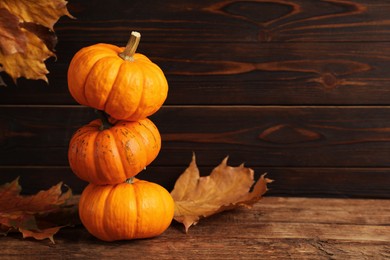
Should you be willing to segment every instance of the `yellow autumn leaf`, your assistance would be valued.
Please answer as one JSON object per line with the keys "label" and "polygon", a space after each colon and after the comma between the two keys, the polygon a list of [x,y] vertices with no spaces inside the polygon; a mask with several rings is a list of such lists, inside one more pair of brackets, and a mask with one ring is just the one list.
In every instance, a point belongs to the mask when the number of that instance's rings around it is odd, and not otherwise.
{"label": "yellow autumn leaf", "polygon": [[33,0],[35,1],[27,0],[2,0],[0,3],[0,8],[4,8],[8,10],[15,15],[19,17],[20,22],[31,22],[39,24],[53,30],[53,27],[60,17],[65,15],[71,17],[72,17],[66,6],[68,1],[60,0]]}
{"label": "yellow autumn leaf", "polygon": [[24,52],[26,47],[26,38],[23,32],[20,27],[20,22],[17,16],[14,15],[4,8],[0,8],[0,53],[7,55],[13,54],[17,52]]}
{"label": "yellow autumn leaf", "polygon": [[[14,82],[18,77],[24,77],[28,79],[42,79],[47,81],[46,74],[49,72],[43,62],[48,58],[55,55],[53,51],[57,40],[53,30],[54,25],[59,19],[63,15],[73,18],[67,10],[67,1],[61,0],[37,0],[33,1],[27,0],[2,0],[0,3],[0,72],[4,71],[13,78]],[[5,85],[1,78],[0,76],[0,85]]]}
{"label": "yellow autumn leaf", "polygon": [[200,218],[207,217],[220,212],[240,207],[250,207],[255,203],[260,200],[262,196],[267,190],[267,185],[271,180],[262,175],[256,183],[254,180],[254,170],[243,166],[233,167],[227,165],[227,157],[213,170],[209,176],[200,177],[199,170],[196,164],[195,154],[189,166],[181,176],[177,180],[171,194],[175,202],[175,210],[174,219],[179,222],[183,223],[187,233],[190,226],[197,224]]}
{"label": "yellow autumn leaf", "polygon": [[5,55],[0,52],[0,62],[4,71],[8,74],[14,79],[16,79],[20,77],[24,77],[28,79],[42,79],[47,81],[46,75],[48,71],[44,63],[46,59],[55,55],[47,47],[40,38],[39,38],[34,34],[22,28],[20,29],[23,31],[28,43],[28,48],[26,48],[25,52],[16,52],[9,55]]}

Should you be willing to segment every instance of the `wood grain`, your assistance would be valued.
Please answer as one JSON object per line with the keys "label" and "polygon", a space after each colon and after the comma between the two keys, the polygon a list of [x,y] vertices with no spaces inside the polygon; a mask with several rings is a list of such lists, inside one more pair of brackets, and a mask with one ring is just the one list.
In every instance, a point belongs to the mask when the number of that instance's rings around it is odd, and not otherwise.
{"label": "wood grain", "polygon": [[[390,110],[386,107],[290,107],[274,106],[266,107],[244,106],[239,107],[179,106],[163,107],[163,108],[151,118],[160,130],[163,142],[161,153],[154,162],[155,165],[169,166],[186,165],[193,152],[197,153],[200,161],[207,166],[217,165],[228,154],[231,158],[231,163],[247,162],[248,166],[283,166],[306,167],[370,167],[374,164],[378,167],[390,167],[388,156],[390,145],[390,122],[382,119],[390,117]],[[70,107],[36,106],[3,106],[0,111],[1,133],[0,165],[67,165],[67,151],[70,138],[77,128],[96,118],[92,109],[79,106]]]}
{"label": "wood grain", "polygon": [[170,82],[170,92],[166,105],[188,104],[221,105],[232,104],[244,105],[317,104],[386,104],[390,94],[388,90],[389,80],[386,69],[389,65],[390,20],[385,10],[390,10],[390,3],[383,1],[356,0],[352,1],[312,1],[308,0],[280,1],[273,0],[259,1],[186,1],[170,0],[161,5],[154,4],[153,11],[149,7],[150,1],[134,1],[130,4],[117,0],[110,2],[110,6],[97,4],[93,1],[74,0],[69,2],[69,9],[77,19],[61,18],[55,28],[59,41],[56,48],[57,60],[51,59],[47,61],[49,72],[49,88],[43,81],[33,82],[20,79],[17,88],[7,76],[5,82],[13,88],[0,88],[0,104],[76,104],[67,91],[66,73],[71,57],[82,47],[100,42],[105,42],[124,46],[131,30],[138,30],[143,34],[139,51],[146,54],[162,67]]}
{"label": "wood grain", "polygon": [[157,256],[161,259],[192,259],[196,258],[209,259],[330,259],[386,259],[390,257],[389,238],[389,200],[320,199],[294,198],[266,198],[262,200],[251,210],[239,210],[223,213],[210,218],[201,220],[198,225],[191,227],[188,234],[184,234],[182,226],[174,222],[167,231],[157,238],[131,241],[123,241],[107,243],[94,238],[82,227],[62,229],[55,237],[56,244],[52,245],[49,241],[34,241],[30,239],[23,239],[16,233],[2,239],[3,250],[1,255],[7,259],[26,258],[37,258],[43,256],[50,258],[73,259],[119,258],[131,256],[137,259],[149,259]]}
{"label": "wood grain", "polygon": [[[186,42],[193,41],[200,36],[208,36],[204,40],[208,42],[271,42],[309,42],[330,41],[334,42],[357,41],[386,41],[390,40],[389,19],[387,12],[390,8],[390,4],[386,1],[354,0],[328,0],[324,1],[296,0],[287,1],[275,0],[242,1],[234,0],[219,0],[189,1],[171,0],[165,1],[163,5],[157,5],[151,0],[144,1],[136,0],[123,6],[123,0],[112,0],[109,5],[100,5],[90,1],[72,0],[69,4],[70,10],[77,20],[64,19],[62,28],[57,29],[64,37],[83,42],[89,41],[84,34],[91,34],[98,40],[123,41],[130,28],[149,33],[145,37],[146,41],[163,42]],[[154,8],[150,8],[152,2]]]}
{"label": "wood grain", "polygon": [[[346,105],[378,105],[387,104],[390,97],[388,86],[390,82],[387,69],[390,65],[390,46],[386,43],[342,43],[335,45],[331,43],[281,43],[276,44],[240,43],[227,43],[221,44],[213,43],[188,45],[179,43],[150,43],[141,41],[141,52],[146,54],[163,69],[169,83],[169,93],[165,105],[319,105],[323,104]],[[67,68],[71,58],[81,46],[64,42],[58,44],[58,61],[48,61],[49,75],[49,83],[20,80],[17,87],[0,88],[0,104],[35,104],[72,105],[77,104],[70,95],[67,86]],[[8,83],[13,85],[9,78]]]}
{"label": "wood grain", "polygon": [[237,165],[244,162],[259,174],[266,171],[276,181],[270,194],[276,196],[321,196],[389,198],[390,140],[389,110],[390,22],[389,16],[390,2],[363,0],[253,0],[248,1],[228,0],[181,1],[169,0],[159,3],[149,0],[112,0],[109,5],[100,1],[71,0],[68,5],[71,13],[78,19],[61,18],[54,28],[60,42],[56,47],[57,60],[49,59],[46,63],[50,72],[48,85],[42,81],[19,79],[17,87],[3,72],[1,75],[8,87],[0,87],[0,181],[8,181],[19,175],[23,176],[27,192],[49,187],[62,179],[79,192],[85,185],[74,177],[68,168],[67,153],[69,139],[77,128],[95,118],[92,110],[77,105],[68,92],[66,74],[71,57],[82,47],[100,42],[125,45],[132,29],[143,33],[139,51],[147,55],[161,67],[167,76],[170,88],[168,97],[162,110],[152,117],[162,133],[163,149],[150,168],[157,174],[144,176],[170,187],[195,152],[205,174],[228,154],[230,164]]}
{"label": "wood grain", "polygon": [[[225,156],[229,155],[229,164],[235,166],[244,162],[247,166],[255,169],[257,175],[267,172],[269,177],[276,180],[271,187],[270,194],[282,196],[320,196],[389,198],[389,165],[388,161],[389,139],[389,123],[380,119],[390,117],[388,107],[195,107],[163,107],[153,118],[161,133],[163,142],[162,150],[157,158],[140,177],[160,183],[169,189],[173,187],[174,182],[188,165],[194,151],[203,175],[209,174],[212,168],[219,164]],[[26,192],[32,192],[49,187],[62,180],[79,193],[86,184],[75,178],[68,168],[67,153],[68,143],[72,134],[77,128],[96,117],[91,109],[79,106],[70,107],[34,106],[4,107],[0,108],[0,118],[2,133],[0,143],[0,182],[10,181],[20,175],[26,183]],[[42,125],[42,116],[47,124]]]}
{"label": "wood grain", "polygon": [[[257,166],[251,167],[255,172],[255,179],[259,178],[260,174],[267,173],[267,177],[275,180],[270,186],[266,196],[323,197],[354,198],[373,198],[390,199],[389,174],[390,168],[342,168],[278,167]],[[19,177],[23,194],[32,194],[42,190],[47,189],[56,184],[62,182],[71,188],[74,194],[81,194],[87,183],[77,178],[67,166],[0,166],[0,183],[10,182]],[[171,191],[177,178],[183,173],[187,166],[149,166],[137,176],[138,178],[157,183],[163,186],[168,190]],[[198,162],[200,173],[203,176],[209,175],[214,167],[203,166],[203,162]]]}

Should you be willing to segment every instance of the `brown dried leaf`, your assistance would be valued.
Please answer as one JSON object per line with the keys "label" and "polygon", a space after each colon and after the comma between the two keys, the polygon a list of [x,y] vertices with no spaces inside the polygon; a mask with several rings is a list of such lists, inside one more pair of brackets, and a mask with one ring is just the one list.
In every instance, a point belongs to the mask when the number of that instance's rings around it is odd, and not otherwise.
{"label": "brown dried leaf", "polygon": [[58,226],[60,227],[57,227],[42,229],[35,231],[19,228],[19,231],[23,234],[23,238],[33,237],[34,238],[38,240],[48,239],[54,244],[55,242],[53,237],[62,227],[63,226]]}
{"label": "brown dried leaf", "polygon": [[63,225],[59,225],[55,223],[45,220],[46,217],[59,212],[64,209],[68,209],[73,206],[68,203],[72,197],[72,193],[69,188],[64,194],[61,189],[63,185],[59,183],[47,190],[36,193],[38,194],[26,196],[20,195],[21,188],[17,179],[12,182],[0,186],[0,230],[4,233],[14,230],[22,232],[24,237],[33,237],[37,239],[44,239],[48,238],[54,243],[53,236]]}
{"label": "brown dried leaf", "polygon": [[183,223],[187,233],[190,226],[197,224],[200,218],[209,216],[223,211],[241,207],[250,207],[255,203],[260,200],[262,196],[267,190],[267,184],[272,180],[265,178],[263,174],[254,185],[254,171],[241,165],[237,167],[232,167],[227,165],[227,157],[213,170],[209,176],[200,177],[194,154],[192,160],[189,166],[176,182],[171,194],[175,202],[175,212],[174,219],[179,222]]}
{"label": "brown dried leaf", "polygon": [[[46,75],[48,71],[45,66],[44,61],[51,56],[55,56],[53,52],[57,39],[54,33],[53,27],[60,17],[64,15],[71,17],[66,7],[67,1],[61,0],[38,0],[34,1],[26,0],[2,0],[0,3],[0,72],[4,71],[12,77],[15,82],[18,77],[24,77],[28,79],[42,79],[47,81]],[[1,86],[5,84],[2,80]]]}

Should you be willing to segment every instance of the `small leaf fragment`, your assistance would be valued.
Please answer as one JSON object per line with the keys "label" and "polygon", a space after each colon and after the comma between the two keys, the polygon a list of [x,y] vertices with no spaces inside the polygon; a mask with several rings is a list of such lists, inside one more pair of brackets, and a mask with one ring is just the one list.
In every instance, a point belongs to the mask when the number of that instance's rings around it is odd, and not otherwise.
{"label": "small leaf fragment", "polygon": [[59,227],[54,227],[41,230],[28,230],[19,228],[19,230],[22,234],[24,239],[25,238],[31,237],[36,239],[37,240],[49,239],[54,245],[55,243],[54,238],[53,236],[63,227],[61,226],[57,226]]}
{"label": "small leaf fragment", "polygon": [[233,167],[227,165],[228,156],[213,170],[209,176],[200,177],[199,171],[196,164],[195,155],[193,155],[192,160],[189,166],[177,180],[171,194],[175,202],[175,210],[174,219],[179,222],[183,223],[187,233],[190,226],[197,224],[200,218],[207,217],[220,212],[233,209],[240,207],[250,207],[255,203],[261,199],[263,194],[267,191],[267,184],[271,182],[264,174],[254,183],[254,170],[243,166]]}

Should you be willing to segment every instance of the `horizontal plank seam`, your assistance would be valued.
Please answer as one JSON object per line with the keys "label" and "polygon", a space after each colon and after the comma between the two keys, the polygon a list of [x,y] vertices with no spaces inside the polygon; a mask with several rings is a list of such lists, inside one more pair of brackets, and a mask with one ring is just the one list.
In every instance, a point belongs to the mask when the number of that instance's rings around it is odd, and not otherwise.
{"label": "horizontal plank seam", "polygon": [[[284,44],[296,44],[300,43],[307,44],[311,43],[330,44],[342,44],[346,43],[353,44],[379,43],[389,43],[389,40],[327,40],[311,40],[309,39],[304,41],[302,40],[293,40],[283,41],[273,40],[269,41],[265,41],[251,40],[247,41],[233,40],[226,41],[216,40],[202,40],[202,44],[212,43],[218,44],[220,43],[233,45],[238,44],[252,44],[261,45]],[[198,44],[200,41],[188,40],[181,38],[181,40],[174,40],[164,39],[164,44],[181,44],[185,43],[192,44]],[[70,27],[66,29],[68,30],[56,29],[56,31],[63,33],[72,30],[72,33],[77,34],[76,32],[79,31],[81,32],[90,31],[90,29],[86,29],[84,30],[79,27]],[[68,39],[62,40],[62,44],[67,43],[80,42],[79,37],[74,39]],[[161,41],[145,40],[144,39],[143,44],[157,44],[161,45]],[[124,42],[117,40],[110,42],[114,44],[116,43],[120,44]],[[122,35],[122,31],[119,31],[115,34]],[[88,39],[83,42],[90,42],[90,40]]]}
{"label": "horizontal plank seam", "polygon": [[[247,225],[252,224],[263,224],[278,223],[299,224],[305,224],[326,225],[330,225],[328,224],[339,226],[360,226],[381,227],[389,227],[390,225],[390,224],[380,224],[360,223],[330,222],[300,221],[283,221],[267,220],[261,221],[261,216],[260,219],[252,222],[248,220],[246,223]],[[224,225],[227,223],[220,223],[220,224],[220,225]],[[232,223],[230,224],[233,226],[237,223]],[[218,225],[219,223],[213,223],[215,224],[213,225]],[[238,222],[237,225],[242,225]],[[273,210],[271,209],[266,209],[271,211]],[[388,199],[385,200],[388,201]]]}
{"label": "horizontal plank seam", "polygon": [[[364,170],[371,169],[379,170],[390,171],[390,167],[374,167],[376,166],[358,167],[353,166],[349,167],[341,166],[340,167],[334,166],[311,166],[307,167],[299,166],[282,166],[252,165],[248,166],[244,164],[246,167],[253,168],[258,168],[281,169],[290,169],[295,170],[293,169],[299,170],[301,169],[306,170],[310,169],[317,170],[322,169],[331,170],[333,169],[338,170],[342,169],[349,170]],[[54,169],[70,169],[70,167],[66,165],[0,165],[0,169],[39,169],[43,168]],[[151,165],[146,168],[178,168],[187,167],[189,164],[184,164],[182,165]],[[214,167],[217,165],[198,165],[198,168]]]}
{"label": "horizontal plank seam", "polygon": [[[200,104],[198,105],[164,105],[163,108],[198,108],[196,109],[203,108],[336,108],[334,109],[341,108],[385,108],[390,109],[390,104],[386,105],[337,105],[333,104],[329,105],[240,105],[236,104],[222,105],[212,105]],[[72,108],[93,109],[87,106],[77,105],[51,105],[43,104],[35,105],[26,104],[28,105],[18,104],[12,105],[6,104],[8,105],[0,105],[0,108]]]}

